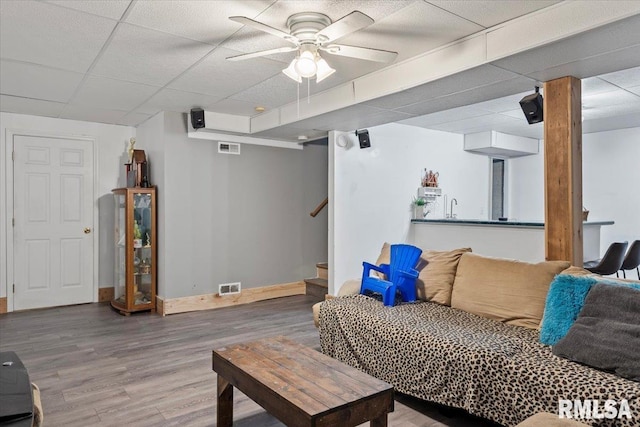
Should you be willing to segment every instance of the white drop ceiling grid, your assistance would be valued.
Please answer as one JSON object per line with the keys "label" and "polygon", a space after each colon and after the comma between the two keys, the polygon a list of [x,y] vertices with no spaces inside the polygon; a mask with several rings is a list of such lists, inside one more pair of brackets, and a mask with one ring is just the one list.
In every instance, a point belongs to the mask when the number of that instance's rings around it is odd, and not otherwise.
{"label": "white drop ceiling grid", "polygon": [[[285,31],[286,18],[293,13],[311,11],[325,13],[334,21],[357,9],[377,21],[369,27],[340,39],[341,43],[398,51],[399,62],[512,19],[554,6],[559,1],[371,0],[261,0],[173,1],[123,0],[100,1],[84,0],[1,0],[0,5],[0,111],[136,126],[161,110],[186,112],[193,107],[202,107],[210,111],[255,117],[255,106],[265,106],[267,111],[295,101],[298,96],[298,86],[281,73],[294,54],[281,54],[239,62],[226,61],[227,56],[288,45],[284,41],[228,20],[229,16],[244,15]],[[635,53],[640,49],[640,42],[623,27],[613,27],[610,36],[596,33],[591,47],[573,46],[569,40],[557,56],[544,51],[524,53],[520,58],[508,58],[432,84],[263,132],[266,137],[292,140],[302,133],[315,137],[330,129],[364,127],[440,111],[500,96],[521,93],[544,76],[548,68],[567,66],[567,59],[577,50],[576,58],[586,54],[598,55],[606,48]],[[602,81],[624,89],[627,101],[596,109],[602,103],[616,98],[609,87],[593,93],[594,98],[586,99],[585,117],[601,120],[616,115],[634,117],[636,96],[640,90],[640,78],[633,71],[624,82]],[[387,65],[341,57],[326,55],[326,59],[338,71],[320,84],[310,83],[310,93],[315,94],[341,85],[382,68]],[[487,111],[501,116],[481,120],[465,109],[460,124],[444,121],[432,124],[455,131],[484,128],[487,123],[517,129],[517,111]],[[638,65],[639,55],[626,55],[626,63],[617,55],[614,64],[619,69]],[[599,55],[605,66],[588,64],[595,69],[611,70],[611,57]],[[307,84],[299,86],[300,102],[305,102]],[[584,75],[594,75],[594,69],[588,69]],[[530,70],[530,64],[542,64]]]}

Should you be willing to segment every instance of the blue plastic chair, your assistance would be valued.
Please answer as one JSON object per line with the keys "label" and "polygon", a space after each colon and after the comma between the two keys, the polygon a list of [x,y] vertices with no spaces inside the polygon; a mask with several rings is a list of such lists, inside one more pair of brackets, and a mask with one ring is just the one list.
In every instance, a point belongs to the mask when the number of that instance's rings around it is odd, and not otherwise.
{"label": "blue plastic chair", "polygon": [[[415,269],[420,257],[422,250],[412,245],[401,244],[391,245],[390,256],[390,264],[382,264],[378,266],[363,261],[363,274],[360,293],[363,294],[367,291],[381,293],[384,306],[393,306],[395,302],[396,293],[399,289],[403,301],[408,302],[412,302],[416,300],[416,292],[415,283],[419,273]],[[376,277],[370,276],[371,270],[378,271],[386,276],[386,280]]]}

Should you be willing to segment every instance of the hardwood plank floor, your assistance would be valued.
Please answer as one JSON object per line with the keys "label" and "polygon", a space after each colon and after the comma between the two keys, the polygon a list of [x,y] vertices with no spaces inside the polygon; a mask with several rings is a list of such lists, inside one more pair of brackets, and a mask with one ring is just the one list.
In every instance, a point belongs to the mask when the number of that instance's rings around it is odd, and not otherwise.
{"label": "hardwood plank floor", "polygon": [[[214,426],[216,410],[216,377],[211,368],[212,348],[268,336],[283,335],[315,349],[319,349],[318,333],[313,325],[311,306],[317,301],[317,297],[301,295],[222,309],[179,314],[163,317],[146,313],[124,317],[112,310],[108,304],[92,304],[0,314],[0,351],[15,351],[27,367],[32,381],[41,387],[46,426]],[[494,424],[471,417],[460,411],[450,410],[443,412],[438,406],[404,396],[398,396],[395,412],[389,415],[389,427],[494,426]],[[283,425],[236,389],[234,403],[234,425],[248,427],[279,427]]]}

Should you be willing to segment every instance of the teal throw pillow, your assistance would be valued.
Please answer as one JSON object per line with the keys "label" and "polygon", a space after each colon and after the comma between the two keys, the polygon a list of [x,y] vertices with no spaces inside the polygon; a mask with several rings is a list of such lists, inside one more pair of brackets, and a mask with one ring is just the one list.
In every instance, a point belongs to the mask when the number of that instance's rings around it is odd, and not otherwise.
{"label": "teal throw pillow", "polygon": [[544,313],[541,324],[539,341],[546,345],[554,345],[565,336],[577,318],[584,305],[586,297],[592,286],[599,282],[608,285],[626,286],[640,290],[640,283],[618,281],[611,279],[596,278],[591,276],[576,276],[561,274],[556,276],[551,285],[547,295]]}

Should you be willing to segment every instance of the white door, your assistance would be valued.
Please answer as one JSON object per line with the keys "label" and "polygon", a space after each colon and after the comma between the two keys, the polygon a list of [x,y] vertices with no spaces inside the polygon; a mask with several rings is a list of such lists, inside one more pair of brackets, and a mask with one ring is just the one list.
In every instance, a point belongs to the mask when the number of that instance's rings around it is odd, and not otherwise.
{"label": "white door", "polygon": [[18,310],[92,302],[94,298],[93,257],[93,141],[18,135],[14,135],[14,260],[14,309]]}

